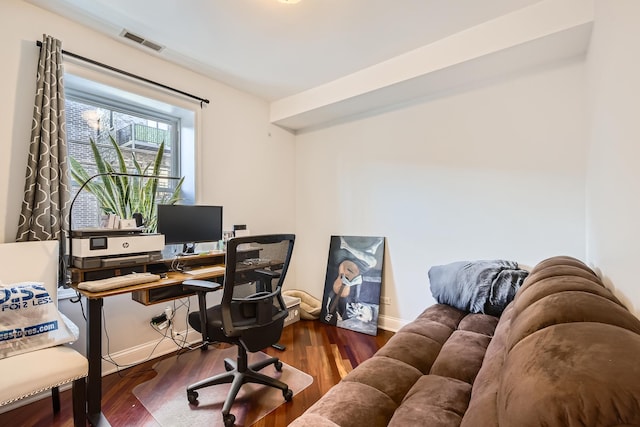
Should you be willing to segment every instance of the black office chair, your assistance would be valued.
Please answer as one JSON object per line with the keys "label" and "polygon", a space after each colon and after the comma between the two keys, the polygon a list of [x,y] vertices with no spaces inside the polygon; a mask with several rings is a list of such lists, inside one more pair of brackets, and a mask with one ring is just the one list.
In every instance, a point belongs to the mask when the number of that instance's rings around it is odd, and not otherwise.
{"label": "black office chair", "polygon": [[272,363],[277,371],[282,371],[282,362],[277,358],[270,358],[249,366],[247,352],[256,352],[277,343],[280,338],[288,312],[281,294],[281,290],[292,254],[295,236],[291,234],[240,237],[231,239],[227,243],[226,266],[221,304],[206,308],[206,293],[221,288],[215,284],[198,280],[184,281],[184,288],[195,291],[199,301],[199,311],[189,313],[189,324],[203,335],[203,349],[211,342],[225,342],[235,344],[238,349],[236,362],[228,358],[224,361],[226,372],[188,386],[187,391],[188,402],[197,404],[198,394],[196,390],[216,384],[233,383],[224,403],[222,411],[225,427],[235,424],[235,416],[229,412],[242,385],[246,383],[257,383],[281,389],[286,401],[291,401],[293,393],[285,383],[258,372]]}

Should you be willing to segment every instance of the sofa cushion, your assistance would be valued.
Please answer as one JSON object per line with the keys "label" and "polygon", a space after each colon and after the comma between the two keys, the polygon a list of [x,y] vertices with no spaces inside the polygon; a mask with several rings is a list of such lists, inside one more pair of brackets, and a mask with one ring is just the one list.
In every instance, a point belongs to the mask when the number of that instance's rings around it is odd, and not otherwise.
{"label": "sofa cushion", "polygon": [[431,339],[441,344],[443,344],[449,337],[455,328],[449,326],[426,318],[420,318],[420,317],[415,320],[402,327],[397,333],[414,333]]}
{"label": "sofa cushion", "polygon": [[571,266],[580,268],[586,271],[595,276],[597,276],[595,272],[580,260],[570,256],[554,256],[541,261],[532,268],[531,271],[532,274],[549,267],[556,266]]}
{"label": "sofa cushion", "polygon": [[433,427],[459,425],[467,406],[471,392],[471,386],[464,382],[435,375],[425,375],[411,388],[401,405],[395,412],[389,424],[391,426],[416,426],[421,425]]}
{"label": "sofa cushion", "polygon": [[[397,407],[396,403],[384,393],[366,384],[351,381],[347,382],[343,381],[333,387],[318,401],[307,410],[304,419],[309,415],[314,416],[313,420],[319,422],[314,426],[329,426],[334,423],[342,427],[361,427],[366,419],[366,426],[377,427],[387,426]],[[313,424],[301,422],[300,418],[289,425],[299,427]],[[320,421],[324,418],[330,422]]]}
{"label": "sofa cushion", "polygon": [[401,361],[417,369],[424,374],[428,373],[442,348],[442,343],[425,336],[411,332],[397,332],[375,355],[387,357]]}
{"label": "sofa cushion", "polygon": [[513,302],[504,311],[496,328],[494,336],[489,344],[481,367],[474,381],[469,404],[461,423],[461,427],[497,427],[497,395],[499,384],[498,380],[502,374],[506,350],[506,338],[513,316]]}
{"label": "sofa cushion", "polygon": [[435,304],[424,310],[418,317],[418,319],[425,319],[440,323],[448,327],[453,330],[457,329],[460,322],[468,313],[448,305],[442,304]]}
{"label": "sofa cushion", "polygon": [[485,335],[474,332],[458,330],[454,332],[443,346],[431,369],[430,374],[457,379],[466,383],[472,384],[481,366],[486,350],[491,338]]}
{"label": "sofa cushion", "polygon": [[303,416],[299,417],[287,426],[292,427],[340,427],[339,425],[332,421],[326,416],[314,413],[308,411]]}
{"label": "sofa cushion", "polygon": [[572,276],[559,276],[557,277],[552,277],[540,280],[525,288],[521,288],[521,290],[516,296],[513,303],[517,313],[539,300],[549,295],[563,291],[580,291],[594,294],[610,300],[620,305],[622,305],[618,299],[607,289],[601,284],[593,280],[582,277]]}
{"label": "sofa cushion", "polygon": [[511,349],[520,341],[534,332],[556,324],[576,322],[597,322],[618,326],[640,334],[640,321],[629,313],[625,308],[603,297],[582,291],[564,291],[547,296],[537,301],[519,313],[512,323],[507,340],[507,352]]}
{"label": "sofa cushion", "polygon": [[398,405],[402,400],[408,391],[422,375],[422,372],[410,365],[399,360],[383,356],[376,355],[362,363],[345,377],[341,383],[350,382],[355,382],[365,384],[385,394]]}
{"label": "sofa cushion", "polygon": [[625,424],[640,425],[640,405],[638,399],[640,395],[640,365],[636,359],[640,351],[640,335],[620,327],[601,323],[585,322],[554,325],[534,333],[520,341],[507,356],[498,393],[498,418],[500,427],[557,426],[611,426]]}
{"label": "sofa cushion", "polygon": [[542,269],[536,270],[529,275],[520,288],[518,293],[522,293],[528,287],[541,280],[553,277],[569,276],[582,277],[586,279],[591,280],[603,286],[601,279],[596,276],[591,270],[586,270],[581,267],[570,265],[552,265]]}
{"label": "sofa cushion", "polygon": [[493,335],[499,320],[497,317],[489,315],[472,313],[465,316],[460,322],[458,326],[458,330],[464,330],[481,334],[491,337]]}

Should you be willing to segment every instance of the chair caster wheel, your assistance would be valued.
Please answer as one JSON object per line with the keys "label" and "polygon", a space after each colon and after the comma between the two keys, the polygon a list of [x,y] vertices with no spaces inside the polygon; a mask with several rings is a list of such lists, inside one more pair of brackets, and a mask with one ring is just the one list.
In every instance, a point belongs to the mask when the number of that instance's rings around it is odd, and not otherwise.
{"label": "chair caster wheel", "polygon": [[293,397],[293,391],[290,389],[285,389],[287,390],[283,390],[283,395],[286,402],[291,401]]}
{"label": "chair caster wheel", "polygon": [[232,427],[235,423],[236,417],[232,414],[223,415],[223,419],[224,425],[226,427]]}
{"label": "chair caster wheel", "polygon": [[232,364],[226,360],[225,359],[224,364],[225,370],[228,372],[232,371],[234,368]]}
{"label": "chair caster wheel", "polygon": [[198,393],[195,391],[187,391],[187,396],[189,403],[194,404],[198,403],[197,402],[198,397]]}
{"label": "chair caster wheel", "polygon": [[281,372],[283,367],[283,363],[282,362],[278,360],[274,364],[275,369],[279,372]]}

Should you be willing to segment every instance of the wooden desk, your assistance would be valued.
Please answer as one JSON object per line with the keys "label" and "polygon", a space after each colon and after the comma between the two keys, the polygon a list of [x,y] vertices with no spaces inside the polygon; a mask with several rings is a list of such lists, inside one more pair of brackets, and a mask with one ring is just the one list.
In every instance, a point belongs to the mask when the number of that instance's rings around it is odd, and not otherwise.
{"label": "wooden desk", "polygon": [[[77,288],[77,282],[70,285],[87,299],[87,331],[86,344],[88,364],[87,389],[87,417],[92,426],[106,426],[110,425],[102,413],[101,409],[102,387],[102,315],[103,299],[107,297],[129,293],[141,295],[149,295],[149,291],[160,289],[180,288],[183,281],[191,279],[221,279],[225,276],[223,271],[219,271],[195,276],[178,272],[167,272],[168,277],[157,281],[99,292],[91,292]],[[207,256],[198,256],[184,257],[185,262],[190,260],[199,263],[196,265],[203,266],[207,262],[224,260],[224,253]],[[180,298],[188,295],[182,294],[174,298]],[[80,272],[82,277],[87,272]],[[212,265],[222,265],[220,262]]]}
{"label": "wooden desk", "polygon": [[115,295],[121,293],[132,293],[132,299],[144,305],[156,304],[191,295],[191,293],[169,293],[164,298],[149,296],[149,291],[174,288],[180,291],[180,283],[188,278],[180,272],[170,272],[176,260],[182,266],[193,269],[205,266],[224,265],[225,253],[221,251],[214,251],[205,254],[182,256],[176,259],[167,259],[120,267],[101,267],[85,269],[77,268],[70,268],[72,284],[84,281],[97,280],[137,272],[150,272],[154,273],[163,272],[169,272],[168,277],[152,284],[141,285],[140,289],[131,288],[131,291],[122,291],[118,289],[106,292],[103,296]]}
{"label": "wooden desk", "polygon": [[[101,410],[102,380],[102,310],[104,298],[116,295],[131,293],[134,300],[144,305],[159,303],[192,295],[193,293],[182,290],[182,284],[185,280],[199,279],[223,282],[224,272],[220,271],[194,275],[178,272],[169,271],[166,278],[157,281],[99,292],[94,292],[78,289],[77,284],[84,280],[93,280],[125,274],[132,272],[153,272],[159,268],[170,269],[175,260],[169,259],[129,267],[82,269],[74,268],[70,269],[72,278],[72,287],[87,299],[88,310],[87,317],[87,357],[89,365],[87,381],[87,416],[91,424],[95,426],[110,426]],[[205,254],[183,256],[178,259],[183,266],[195,269],[199,267],[218,265],[224,265],[225,257],[225,252],[217,251]],[[248,247],[237,260],[240,262],[260,256],[260,249]],[[251,264],[245,269],[239,269],[240,274],[244,270],[249,271],[267,266],[258,264]],[[282,263],[269,261],[268,266],[277,266]]]}

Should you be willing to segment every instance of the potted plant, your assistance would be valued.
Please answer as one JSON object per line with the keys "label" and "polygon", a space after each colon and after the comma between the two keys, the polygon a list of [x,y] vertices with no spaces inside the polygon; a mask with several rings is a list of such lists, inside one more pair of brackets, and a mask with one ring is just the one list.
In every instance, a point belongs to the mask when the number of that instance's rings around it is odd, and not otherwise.
{"label": "potted plant", "polygon": [[[142,214],[145,231],[154,233],[157,224],[156,209],[157,203],[166,204],[175,204],[179,199],[180,192],[184,177],[180,178],[174,190],[170,196],[164,196],[157,202],[157,195],[158,179],[122,176],[104,176],[87,183],[85,189],[97,198],[101,211],[105,214],[114,214],[124,219],[131,219],[134,213]],[[153,161],[143,166],[137,160],[134,153],[132,153],[132,163],[135,170],[129,171],[122,152],[114,138],[110,134],[109,139],[115,151],[117,160],[117,167],[106,161],[100,152],[94,140],[90,139],[91,148],[98,173],[116,172],[143,175],[158,175],[164,153],[165,143],[161,143]],[[80,185],[88,181],[91,176],[77,159],[71,158],[71,176]]]}

